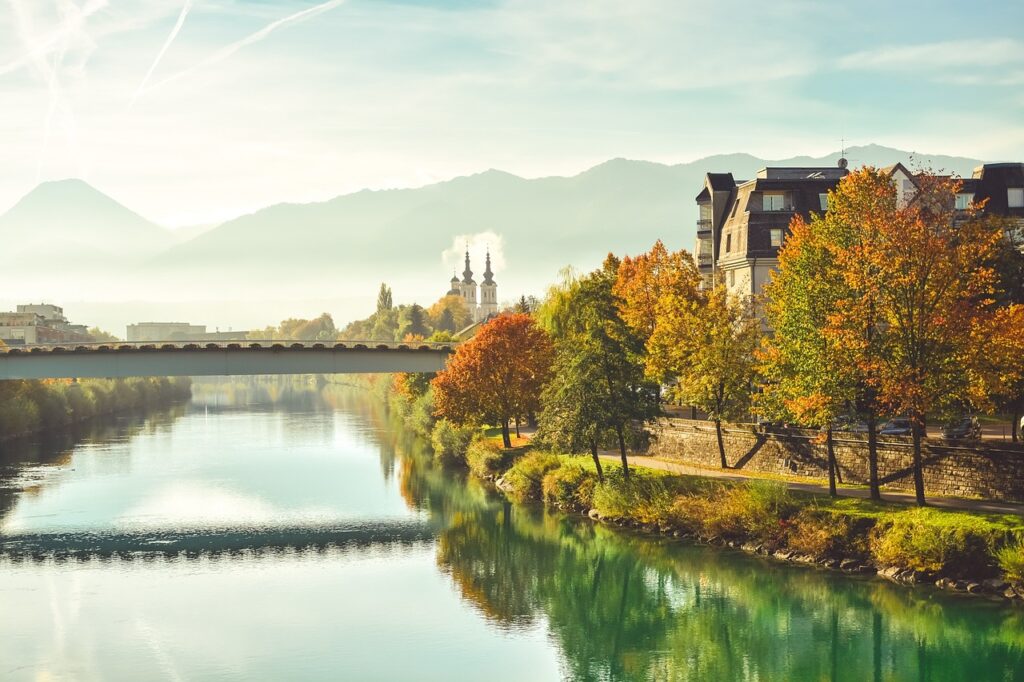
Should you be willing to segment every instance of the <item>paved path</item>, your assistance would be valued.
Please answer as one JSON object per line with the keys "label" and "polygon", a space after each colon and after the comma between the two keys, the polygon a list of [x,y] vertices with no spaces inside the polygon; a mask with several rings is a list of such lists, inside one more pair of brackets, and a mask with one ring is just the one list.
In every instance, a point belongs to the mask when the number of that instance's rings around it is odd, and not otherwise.
{"label": "paved path", "polygon": [[[682,463],[672,462],[648,456],[638,455],[629,455],[629,462],[636,465],[680,474],[700,476],[735,481],[742,481],[760,477],[731,469],[720,470],[702,468]],[[1019,504],[971,499],[942,497],[930,497],[926,499],[930,506],[953,509],[960,509],[993,513],[1006,513],[1024,516],[1024,504]],[[808,482],[785,481],[790,489],[817,494],[828,494],[827,483],[823,484]],[[883,488],[882,501],[909,504],[915,504],[915,495],[908,493],[887,491]],[[840,486],[837,491],[840,497],[869,498],[868,487],[854,487]],[[601,459],[617,463],[621,460],[618,454],[602,454]]]}

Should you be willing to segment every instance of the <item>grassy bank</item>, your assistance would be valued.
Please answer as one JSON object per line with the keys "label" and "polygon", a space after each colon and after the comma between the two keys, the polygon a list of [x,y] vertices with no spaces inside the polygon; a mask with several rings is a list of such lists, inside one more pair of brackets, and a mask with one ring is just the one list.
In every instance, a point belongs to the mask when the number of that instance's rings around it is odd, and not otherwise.
{"label": "grassy bank", "polygon": [[[1011,597],[1024,593],[1024,519],[1017,516],[916,508],[849,498],[838,499],[789,491],[784,483],[775,481],[725,482],[632,466],[628,480],[617,465],[604,465],[605,480],[601,483],[590,458],[552,453],[522,447],[504,451],[496,440],[479,437],[468,444],[461,459],[475,475],[491,479],[515,502],[540,502],[552,508],[586,513],[598,520],[716,544],[724,544],[786,560],[813,563],[854,572],[877,572],[894,581],[908,583],[933,582],[942,587],[964,591],[996,593]],[[460,459],[448,454],[447,462]]]}
{"label": "grassy bank", "polygon": [[0,382],[0,439],[19,437],[61,428],[99,416],[169,405],[190,396],[190,380],[186,378],[160,378],[151,378],[17,381]]}

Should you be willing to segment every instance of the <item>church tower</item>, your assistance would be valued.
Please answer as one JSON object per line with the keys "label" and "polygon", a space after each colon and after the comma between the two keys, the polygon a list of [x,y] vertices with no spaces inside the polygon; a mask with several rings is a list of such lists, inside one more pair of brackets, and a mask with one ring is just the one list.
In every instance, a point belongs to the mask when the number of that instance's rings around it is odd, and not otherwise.
{"label": "church tower", "polygon": [[491,267],[491,261],[488,248],[486,259],[486,267],[483,281],[480,285],[480,297],[479,320],[484,321],[498,314],[497,289],[497,285],[493,278],[493,273]]}
{"label": "church tower", "polygon": [[462,281],[460,285],[461,291],[463,298],[471,317],[474,322],[479,321],[479,311],[477,303],[477,285],[473,278],[473,273],[471,269],[468,245],[465,254],[465,267]]}

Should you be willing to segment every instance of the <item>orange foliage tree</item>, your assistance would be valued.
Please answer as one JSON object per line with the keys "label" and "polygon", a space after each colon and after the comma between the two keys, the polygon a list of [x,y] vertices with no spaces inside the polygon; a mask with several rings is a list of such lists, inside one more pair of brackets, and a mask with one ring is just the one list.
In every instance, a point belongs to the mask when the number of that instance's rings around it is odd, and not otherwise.
{"label": "orange foliage tree", "polygon": [[552,343],[545,332],[537,326],[528,314],[504,314],[490,321],[470,340],[460,345],[448,365],[433,381],[436,414],[459,424],[474,423],[501,425],[504,447],[511,447],[509,420],[535,413],[539,407],[539,395],[550,373],[554,354]]}
{"label": "orange foliage tree", "polygon": [[[997,311],[992,298],[996,276],[990,264],[1003,235],[1001,226],[971,211],[961,215],[953,209],[960,182],[928,173],[915,175],[916,192],[903,204],[898,203],[894,183],[885,173],[869,168],[853,173],[843,180],[830,210],[845,215],[844,222],[857,226],[860,234],[851,244],[835,244],[835,260],[850,290],[858,294],[840,302],[830,320],[829,333],[865,365],[882,405],[894,414],[905,414],[912,423],[914,485],[918,504],[925,504],[921,442],[929,412],[963,404],[979,405],[987,402],[986,384],[978,371],[985,345],[978,343],[979,330],[989,328]],[[866,353],[864,327],[875,329],[876,348]]]}
{"label": "orange foliage tree", "polygon": [[651,336],[657,324],[659,300],[667,292],[672,292],[674,296],[693,299],[700,282],[700,276],[692,257],[684,250],[669,252],[659,239],[648,252],[635,257],[626,256],[619,265],[618,276],[612,292],[619,302],[619,315],[631,330],[645,340]]}

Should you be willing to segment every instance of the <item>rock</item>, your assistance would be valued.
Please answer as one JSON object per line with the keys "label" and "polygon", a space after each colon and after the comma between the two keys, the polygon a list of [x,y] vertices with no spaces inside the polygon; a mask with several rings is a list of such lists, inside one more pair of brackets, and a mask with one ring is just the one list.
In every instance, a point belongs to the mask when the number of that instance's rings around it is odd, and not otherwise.
{"label": "rock", "polygon": [[957,580],[954,584],[954,588],[958,591],[966,591],[968,582],[964,580]]}
{"label": "rock", "polygon": [[759,547],[756,543],[749,542],[743,543],[740,547],[742,550],[753,553],[756,553]]}
{"label": "rock", "polygon": [[935,586],[941,589],[954,589],[955,585],[954,581],[947,577],[942,577],[935,581]]}
{"label": "rock", "polygon": [[1014,599],[1018,597],[1018,595],[1013,587],[1007,587],[1003,592],[1003,596],[1007,599]]}
{"label": "rock", "polygon": [[596,520],[600,520],[601,516],[600,512],[595,508],[589,510],[588,515],[590,519]]}
{"label": "rock", "polygon": [[969,582],[966,586],[966,590],[968,593],[977,594],[983,592],[983,587],[980,583],[976,582]]}
{"label": "rock", "polygon": [[848,570],[850,571],[855,570],[858,566],[857,560],[851,558],[847,558],[840,561],[839,566],[840,570]]}
{"label": "rock", "polygon": [[1006,581],[999,579],[988,579],[981,581],[986,590],[996,593],[1003,593],[1010,585]]}
{"label": "rock", "polygon": [[822,566],[833,569],[838,567],[840,563],[838,559],[832,558],[827,558],[821,562]]}
{"label": "rock", "polygon": [[899,567],[891,566],[882,569],[878,571],[878,575],[894,582],[900,582],[899,577],[903,571]]}

